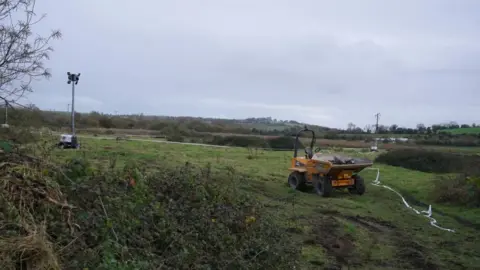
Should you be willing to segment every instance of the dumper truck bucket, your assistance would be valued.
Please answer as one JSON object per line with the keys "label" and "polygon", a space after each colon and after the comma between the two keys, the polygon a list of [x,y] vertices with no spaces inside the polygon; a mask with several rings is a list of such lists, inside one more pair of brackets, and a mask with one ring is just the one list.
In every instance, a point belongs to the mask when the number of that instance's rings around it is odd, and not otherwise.
{"label": "dumper truck bucket", "polygon": [[358,173],[364,169],[373,165],[373,163],[363,163],[361,164],[350,164],[340,165],[334,164],[331,168],[329,172],[329,174],[336,175],[342,172],[343,171],[350,171],[355,174],[356,173]]}
{"label": "dumper truck bucket", "polygon": [[349,171],[352,173],[357,173],[368,167],[372,166],[374,164],[371,160],[364,158],[355,158],[347,157],[339,155],[331,154],[318,154],[318,153],[313,156],[312,160],[313,159],[322,163],[327,163],[331,166],[328,174],[332,174],[335,175],[343,171]]}

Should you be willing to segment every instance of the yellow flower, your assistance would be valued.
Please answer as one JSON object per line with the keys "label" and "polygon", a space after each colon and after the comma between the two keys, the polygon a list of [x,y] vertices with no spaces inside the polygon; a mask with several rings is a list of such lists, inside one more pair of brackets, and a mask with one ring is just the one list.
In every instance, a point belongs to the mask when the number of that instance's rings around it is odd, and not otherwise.
{"label": "yellow flower", "polygon": [[247,218],[246,216],[245,222],[248,224],[252,223],[256,221],[256,218],[253,216],[248,216]]}

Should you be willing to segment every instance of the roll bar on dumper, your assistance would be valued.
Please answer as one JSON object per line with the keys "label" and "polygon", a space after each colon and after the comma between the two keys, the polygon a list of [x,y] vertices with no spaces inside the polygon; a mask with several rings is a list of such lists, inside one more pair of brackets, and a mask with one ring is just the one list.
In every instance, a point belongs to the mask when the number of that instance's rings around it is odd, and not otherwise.
{"label": "roll bar on dumper", "polygon": [[[315,145],[316,139],[315,132],[305,126],[302,130],[298,131],[295,138],[294,147],[294,151],[290,166],[288,170],[291,172],[288,178],[288,183],[291,188],[298,190],[306,190],[307,186],[312,186],[317,194],[323,197],[329,197],[335,188],[346,188],[350,193],[354,194],[363,195],[366,190],[364,179],[358,173],[364,169],[374,164],[369,159],[356,159],[333,154],[319,154],[320,148],[316,148],[314,153],[312,149]],[[312,133],[310,145],[305,148],[305,156],[298,157],[298,149],[300,145],[300,136],[304,133]]]}

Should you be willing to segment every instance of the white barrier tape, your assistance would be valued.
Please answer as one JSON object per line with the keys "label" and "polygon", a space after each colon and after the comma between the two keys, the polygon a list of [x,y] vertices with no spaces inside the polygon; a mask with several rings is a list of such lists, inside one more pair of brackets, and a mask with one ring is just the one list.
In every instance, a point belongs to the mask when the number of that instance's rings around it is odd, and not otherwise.
{"label": "white barrier tape", "polygon": [[455,232],[455,230],[442,227],[438,225],[437,226],[437,221],[432,216],[432,208],[430,204],[428,210],[424,211],[420,211],[410,206],[403,196],[398,192],[392,188],[388,186],[381,184],[379,179],[379,175],[380,173],[379,168],[369,168],[367,169],[373,170],[377,170],[377,174],[376,178],[372,183],[372,185],[383,187],[390,190],[395,193],[401,198],[403,202],[406,207],[412,210],[417,214],[421,214],[426,217],[430,220],[430,225],[435,227],[439,229],[451,232]]}

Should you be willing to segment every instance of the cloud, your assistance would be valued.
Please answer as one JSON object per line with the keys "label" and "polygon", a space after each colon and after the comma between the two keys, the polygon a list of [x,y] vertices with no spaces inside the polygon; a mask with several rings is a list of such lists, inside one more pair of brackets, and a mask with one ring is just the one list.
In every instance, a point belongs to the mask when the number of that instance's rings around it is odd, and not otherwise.
{"label": "cloud", "polygon": [[[280,111],[289,114],[293,117],[308,117],[313,119],[330,120],[334,118],[330,114],[320,107],[305,106],[297,105],[275,104],[241,102],[241,101],[224,100],[215,98],[204,98],[198,102],[203,105],[227,108],[231,108],[233,107],[245,109],[258,109],[270,111]],[[278,112],[272,112],[270,113],[278,114]]]}
{"label": "cloud", "polygon": [[[69,96],[65,72],[82,72],[78,96],[90,97],[99,102],[79,104],[78,109],[111,112],[203,116],[222,115],[238,118],[249,116],[270,116],[344,128],[349,121],[361,126],[373,123],[375,113],[382,112],[382,123],[414,126],[418,123],[430,124],[452,120],[469,123],[480,122],[479,114],[475,112],[480,96],[478,89],[480,82],[480,1],[424,0],[386,1],[376,0],[355,1],[287,0],[226,0],[196,0],[124,2],[86,0],[81,2],[38,2],[38,13],[47,12],[50,16],[36,28],[41,32],[60,27],[64,34],[63,40],[53,44],[55,51],[48,65],[53,71],[52,80],[35,83],[35,93],[28,98],[40,107],[67,107],[62,102],[52,103],[50,96]],[[213,96],[221,102],[203,102]],[[68,14],[64,10],[76,10]]]}

